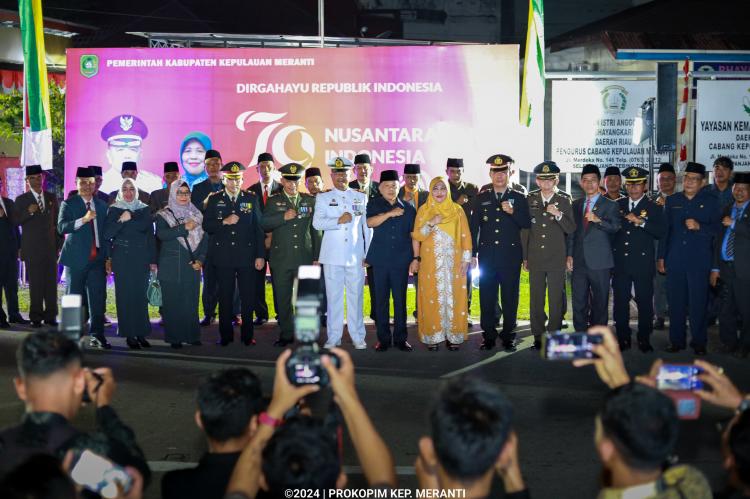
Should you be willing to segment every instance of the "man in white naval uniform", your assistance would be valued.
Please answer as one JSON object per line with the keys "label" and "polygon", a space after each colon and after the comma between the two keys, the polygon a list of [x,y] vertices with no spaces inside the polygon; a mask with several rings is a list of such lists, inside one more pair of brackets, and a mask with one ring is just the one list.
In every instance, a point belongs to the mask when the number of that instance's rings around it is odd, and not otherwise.
{"label": "man in white naval uniform", "polygon": [[363,313],[364,259],[370,243],[371,231],[366,224],[366,214],[367,194],[348,188],[350,170],[353,165],[349,159],[338,157],[328,162],[335,189],[320,193],[316,197],[313,219],[313,228],[324,231],[319,258],[319,263],[323,265],[327,298],[327,341],[324,347],[329,348],[340,345],[343,334],[344,306],[344,289],[346,289],[347,315],[348,331],[356,349],[366,349]]}

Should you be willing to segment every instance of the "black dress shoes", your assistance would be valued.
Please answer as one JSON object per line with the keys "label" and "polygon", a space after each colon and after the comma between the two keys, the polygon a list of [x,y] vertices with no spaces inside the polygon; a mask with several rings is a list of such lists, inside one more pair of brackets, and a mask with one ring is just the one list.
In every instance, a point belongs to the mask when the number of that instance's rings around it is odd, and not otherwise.
{"label": "black dress shoes", "polygon": [[479,349],[488,351],[494,349],[495,345],[495,343],[493,342],[483,341],[480,346]]}
{"label": "black dress shoes", "polygon": [[182,348],[182,343],[178,342],[175,342],[170,344],[171,348],[176,349],[178,349]]}
{"label": "black dress shoes", "polygon": [[200,326],[204,327],[208,326],[214,321],[213,317],[207,316],[200,321]]}
{"label": "black dress shoes", "polygon": [[623,339],[625,340],[618,340],[618,343],[620,351],[623,352],[631,349],[632,343],[631,345],[631,340],[627,339]]}
{"label": "black dress shoes", "polygon": [[190,345],[193,346],[202,346],[202,342],[199,340],[191,342],[190,341]]}
{"label": "black dress shoes", "polygon": [[279,339],[273,343],[273,346],[282,348],[293,343],[293,340],[289,340]]}
{"label": "black dress shoes", "polygon": [[428,348],[429,351],[438,351],[439,349],[439,345],[435,344],[431,345],[429,345]]}
{"label": "black dress shoes", "polygon": [[639,340],[638,343],[638,347],[641,352],[646,353],[652,352],[655,350],[654,349],[648,340]]}
{"label": "black dress shoes", "polygon": [[217,345],[224,347],[228,345],[233,341],[231,340],[225,339],[221,339],[216,342],[216,346]]}
{"label": "black dress shoes", "polygon": [[397,344],[396,347],[401,351],[407,352],[411,352],[414,348],[407,342],[402,342],[404,343]]}
{"label": "black dress shoes", "polygon": [[136,337],[129,337],[126,339],[126,343],[129,348],[132,349],[136,350],[141,349],[141,347]]}
{"label": "black dress shoes", "polygon": [[666,348],[665,351],[669,353],[677,353],[685,349],[685,347],[678,346],[673,344],[669,344]]}
{"label": "black dress shoes", "polygon": [[42,322],[40,321],[32,321],[31,323],[31,327],[34,328],[41,328],[42,326]]}
{"label": "black dress shoes", "polygon": [[455,351],[459,350],[459,348],[458,344],[454,344],[449,341],[446,341],[446,348],[450,351]]}
{"label": "black dress shoes", "polygon": [[3,329],[10,329],[11,325],[10,324],[7,320],[4,320],[0,321],[0,328]]}
{"label": "black dress shoes", "polygon": [[108,341],[103,334],[95,335],[90,337],[89,343],[89,347],[93,348],[102,349],[111,349],[112,347]]}
{"label": "black dress shoes", "polygon": [[256,341],[255,339],[252,339],[248,340],[244,340],[242,341],[245,346],[254,346],[256,345]]}
{"label": "black dress shoes", "polygon": [[502,343],[503,347],[506,352],[516,352],[517,350],[514,340],[504,340]]}
{"label": "black dress shoes", "polygon": [[48,326],[52,327],[56,327],[58,326],[58,322],[54,320],[50,321],[44,321],[44,323]]}
{"label": "black dress shoes", "polygon": [[377,342],[374,348],[376,352],[384,352],[388,350],[389,346],[386,344],[379,342]]}
{"label": "black dress shoes", "polygon": [[10,317],[7,322],[14,323],[21,325],[26,325],[30,324],[30,321],[26,319],[19,315],[11,317]]}
{"label": "black dress shoes", "polygon": [[260,326],[268,322],[268,319],[259,317],[257,317],[253,322],[254,325],[256,326]]}
{"label": "black dress shoes", "polygon": [[698,346],[694,346],[694,351],[695,355],[700,356],[704,356],[707,354],[707,350],[705,345],[696,345]]}
{"label": "black dress shoes", "polygon": [[135,338],[139,345],[144,348],[150,348],[151,346],[150,342],[149,342],[142,336],[137,336]]}
{"label": "black dress shoes", "polygon": [[531,349],[536,350],[540,350],[542,346],[542,343],[540,338],[537,338],[535,337],[533,344],[531,347]]}

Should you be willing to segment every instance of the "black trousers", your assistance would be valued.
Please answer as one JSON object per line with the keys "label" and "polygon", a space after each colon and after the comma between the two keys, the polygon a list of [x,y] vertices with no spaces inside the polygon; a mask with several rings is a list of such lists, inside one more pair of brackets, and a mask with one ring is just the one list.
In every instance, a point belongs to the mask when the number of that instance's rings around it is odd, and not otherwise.
{"label": "black trousers", "polygon": [[[721,261],[720,266],[720,275],[722,283],[721,292],[721,307],[719,317],[719,329],[721,342],[729,347],[741,346],[750,349],[750,280],[739,278],[736,274],[734,263]],[[742,325],[738,336],[738,321],[741,317]]]}
{"label": "black trousers", "polygon": [[370,316],[373,320],[377,322],[377,315],[376,313],[377,307],[375,283],[375,272],[372,266],[368,266],[366,269],[367,281],[368,288],[370,296],[370,305],[371,309]]}
{"label": "black trousers", "polygon": [[616,325],[617,339],[624,341],[630,341],[632,332],[629,326],[631,289],[634,290],[634,297],[638,310],[638,328],[637,337],[639,341],[649,341],[653,328],[653,316],[654,278],[651,272],[628,272],[623,269],[616,268],[613,277],[612,287],[613,291],[613,317]]}
{"label": "black trousers", "polygon": [[0,258],[0,289],[5,295],[5,299],[8,310],[7,317],[2,307],[2,298],[0,295],[0,319],[5,320],[8,317],[12,319],[16,318],[20,315],[18,301],[18,260],[12,256]]}
{"label": "black trousers", "polygon": [[87,308],[91,323],[89,334],[94,335],[104,335],[104,319],[106,292],[106,275],[104,261],[100,259],[88,263],[84,268],[74,270],[68,267],[66,273],[67,285],[66,294],[74,294],[85,295],[87,302]]}
{"label": "black trousers", "polygon": [[572,273],[572,292],[573,320],[575,331],[582,332],[586,331],[590,325],[608,325],[608,305],[610,285],[611,269],[592,270],[580,264],[576,264]]}
{"label": "black trousers", "polygon": [[240,267],[216,267],[216,272],[219,288],[219,329],[222,341],[233,341],[233,328],[234,310],[233,301],[235,289],[235,284],[238,288],[240,297],[242,321],[241,330],[241,340],[246,343],[253,339],[252,305],[255,301],[256,280],[257,270],[253,267],[246,266]]}
{"label": "black trousers", "polygon": [[205,317],[216,317],[216,307],[218,303],[218,297],[219,291],[216,266],[208,262],[203,268],[203,290],[201,298]]}
{"label": "black trousers", "polygon": [[494,343],[497,336],[497,331],[495,326],[496,316],[496,309],[498,301],[498,286],[500,286],[500,300],[503,316],[502,328],[499,336],[501,341],[512,341],[515,337],[514,330],[516,326],[520,280],[520,262],[518,267],[506,268],[494,268],[490,266],[484,266],[480,264],[480,280],[479,284],[480,298],[480,324],[482,328],[485,342]]}
{"label": "black trousers", "polygon": [[29,318],[31,321],[38,322],[42,321],[51,322],[55,321],[58,312],[57,301],[57,264],[54,253],[52,253],[46,257],[32,258],[26,261],[26,269],[29,286],[30,301]]}
{"label": "black trousers", "polygon": [[[394,267],[378,266],[374,274],[374,286],[377,307],[375,311],[378,341],[385,346],[404,344],[407,340],[406,313],[406,295],[408,280],[408,266],[400,267]],[[394,322],[393,334],[391,336],[389,307],[391,294],[393,298]]]}
{"label": "black trousers", "polygon": [[[269,316],[268,306],[266,300],[265,292],[266,276],[266,266],[260,271],[256,270],[255,287],[255,300],[253,308],[255,313],[256,318],[268,320]],[[272,292],[274,301],[275,309],[278,310],[276,307],[276,297]],[[273,280],[272,285],[273,287]]]}

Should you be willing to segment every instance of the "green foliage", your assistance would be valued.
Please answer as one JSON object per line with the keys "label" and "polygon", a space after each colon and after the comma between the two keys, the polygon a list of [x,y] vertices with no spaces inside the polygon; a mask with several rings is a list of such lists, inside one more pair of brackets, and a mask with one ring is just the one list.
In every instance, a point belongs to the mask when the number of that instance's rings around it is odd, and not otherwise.
{"label": "green foliage", "polygon": [[[0,137],[21,143],[23,134],[23,96],[17,89],[7,94],[0,93]],[[62,150],[65,138],[65,96],[63,90],[53,81],[49,81],[49,89],[52,136],[55,147],[54,154],[59,155],[63,154]]]}

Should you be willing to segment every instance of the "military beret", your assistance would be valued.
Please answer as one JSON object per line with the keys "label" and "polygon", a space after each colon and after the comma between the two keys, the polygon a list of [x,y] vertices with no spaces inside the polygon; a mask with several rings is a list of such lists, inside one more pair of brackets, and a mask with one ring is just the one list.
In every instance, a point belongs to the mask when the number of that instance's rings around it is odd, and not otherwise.
{"label": "military beret", "polygon": [[670,163],[668,163],[664,162],[666,163],[661,163],[658,169],[657,173],[668,172],[675,173],[675,171],[674,166]]}
{"label": "military beret", "polygon": [[688,162],[685,169],[685,173],[697,173],[701,175],[705,179],[706,171],[705,165],[698,163],[692,162]]}
{"label": "military beret", "polygon": [[750,172],[736,172],[733,176],[733,182],[737,184],[750,184]]}
{"label": "military beret", "polygon": [[647,180],[649,172],[645,169],[633,166],[627,168],[622,171],[622,175],[625,179],[625,183],[639,183]]}
{"label": "military beret", "polygon": [[245,172],[245,168],[242,163],[235,161],[230,161],[222,166],[221,171],[226,176],[233,178],[241,177],[244,170]]}
{"label": "military beret", "polygon": [[206,153],[205,156],[205,160],[207,160],[213,158],[217,158],[221,159],[221,156],[218,150],[209,149]]}
{"label": "military beret", "polygon": [[130,161],[126,161],[122,163],[121,170],[122,172],[127,171],[137,171],[137,166],[136,162]]}
{"label": "military beret", "polygon": [[103,175],[103,171],[101,166],[97,165],[89,165],[89,167],[93,172],[95,176],[101,176]]}
{"label": "military beret", "polygon": [[332,170],[337,171],[344,171],[352,168],[353,165],[351,161],[346,158],[342,157],[335,157],[328,161],[328,165]]}
{"label": "military beret", "polygon": [[357,154],[354,159],[353,163],[356,164],[362,164],[367,163],[365,164],[370,164],[371,162],[370,156],[367,154]]}
{"label": "military beret", "polygon": [[165,162],[163,166],[163,171],[164,173],[175,172],[179,172],[179,168],[177,162],[171,161],[169,162]]}
{"label": "military beret", "polygon": [[258,163],[266,161],[270,161],[273,162],[274,160],[272,154],[265,152],[259,154],[257,160]]}
{"label": "military beret", "polygon": [[462,158],[447,158],[446,168],[462,168],[464,167],[463,160]]}
{"label": "military beret", "polygon": [[546,161],[539,164],[534,168],[533,172],[537,178],[542,179],[553,179],[558,177],[560,170],[556,163],[552,161]]}
{"label": "military beret", "polygon": [[397,171],[395,170],[383,170],[380,175],[380,182],[393,181],[399,181],[399,175]]}
{"label": "military beret", "polygon": [[101,131],[101,138],[106,141],[119,137],[128,138],[136,138],[145,139],[148,134],[148,128],[142,120],[136,116],[132,115],[118,115],[105,124]]}
{"label": "military beret", "polygon": [[306,179],[313,176],[322,176],[319,168],[315,167],[312,167],[305,169],[305,177]]}
{"label": "military beret", "polygon": [[581,171],[581,176],[588,174],[596,174],[598,178],[601,178],[601,173],[599,167],[595,165],[591,164],[588,164],[584,165]]}
{"label": "military beret", "polygon": [[495,154],[486,159],[486,163],[492,169],[501,171],[507,169],[514,161],[511,157],[503,154]]}
{"label": "military beret", "polygon": [[405,164],[404,167],[404,174],[420,174],[421,172],[421,168],[419,164]]}
{"label": "military beret", "polygon": [[86,166],[88,167],[78,167],[77,170],[76,174],[76,178],[93,178],[94,174],[90,167]]}
{"label": "military beret", "polygon": [[28,176],[34,175],[42,173],[42,169],[40,165],[30,165],[25,167],[25,175]]}
{"label": "military beret", "polygon": [[622,174],[620,168],[615,166],[610,166],[605,169],[604,175],[605,179],[608,176],[621,176]]}
{"label": "military beret", "polygon": [[299,180],[305,170],[304,166],[294,162],[283,165],[279,170],[282,176],[283,177],[289,180]]}

